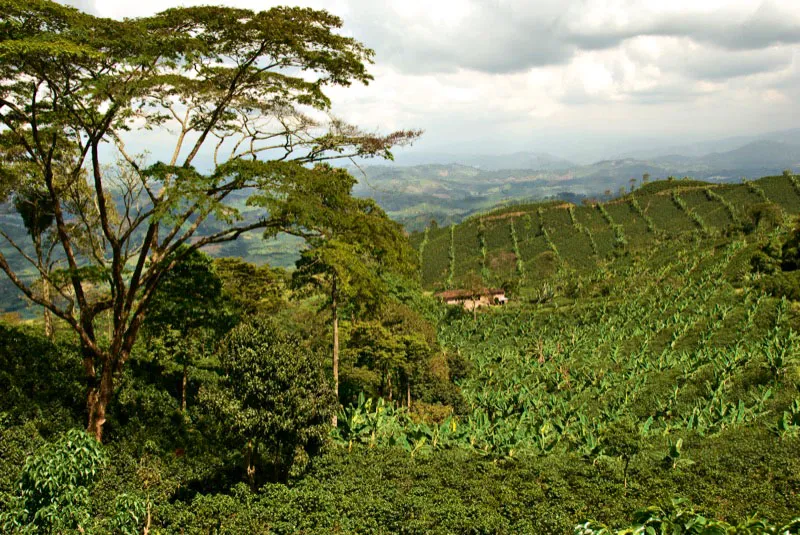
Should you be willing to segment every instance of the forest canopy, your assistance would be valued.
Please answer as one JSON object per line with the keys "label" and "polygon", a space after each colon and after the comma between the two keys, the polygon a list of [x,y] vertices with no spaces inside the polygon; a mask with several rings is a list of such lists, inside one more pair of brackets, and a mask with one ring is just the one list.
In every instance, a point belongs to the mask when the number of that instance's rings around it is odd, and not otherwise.
{"label": "forest canopy", "polygon": [[[390,147],[411,142],[420,132],[400,131],[382,135],[369,134],[330,115],[326,87],[371,81],[366,68],[374,53],[360,43],[339,33],[343,21],[324,11],[282,7],[259,12],[223,7],[173,8],[153,16],[119,21],[101,18],[46,0],[1,2],[3,24],[0,45],[0,173],[3,195],[28,200],[28,231],[36,246],[35,256],[6,233],[2,233],[15,258],[0,252],[0,267],[25,296],[68,324],[80,339],[87,387],[88,431],[100,440],[115,382],[129,358],[160,281],[188,255],[202,247],[233,240],[246,231],[287,232],[309,239],[322,237],[351,193],[352,178],[323,164],[328,160],[350,157],[391,157]],[[127,141],[138,132],[158,132],[175,146],[170,159],[153,161],[130,151]],[[98,336],[98,324],[103,316],[110,316],[109,337]],[[245,219],[240,208],[246,205],[262,209],[256,218]],[[36,272],[35,285],[22,274],[25,264]],[[378,209],[373,217],[385,218]]]}

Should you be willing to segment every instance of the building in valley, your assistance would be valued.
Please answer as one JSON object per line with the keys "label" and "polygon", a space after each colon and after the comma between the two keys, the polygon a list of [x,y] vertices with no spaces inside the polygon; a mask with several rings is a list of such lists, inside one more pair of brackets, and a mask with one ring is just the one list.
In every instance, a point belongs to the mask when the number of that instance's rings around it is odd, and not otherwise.
{"label": "building in valley", "polygon": [[483,288],[478,290],[467,290],[461,289],[449,290],[437,293],[435,296],[448,305],[459,305],[468,310],[473,310],[485,306],[505,305],[508,300],[503,289],[495,288]]}

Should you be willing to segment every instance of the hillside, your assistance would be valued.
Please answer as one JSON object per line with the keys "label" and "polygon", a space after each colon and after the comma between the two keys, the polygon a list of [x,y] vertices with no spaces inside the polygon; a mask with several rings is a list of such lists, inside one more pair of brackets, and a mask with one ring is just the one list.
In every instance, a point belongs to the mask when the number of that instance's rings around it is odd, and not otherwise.
{"label": "hillside", "polygon": [[559,270],[591,271],[631,251],[664,244],[686,233],[711,242],[730,229],[752,219],[752,212],[767,203],[772,203],[784,214],[800,214],[800,188],[795,177],[774,176],[742,184],[718,184],[688,180],[652,182],[613,201],[582,206],[561,202],[520,204],[473,216],[457,226],[432,228],[412,236],[412,242],[420,252],[423,286],[431,289],[454,285],[471,273],[482,274],[488,283],[497,284],[522,280],[528,283],[547,278]]}
{"label": "hillside", "polygon": [[247,2],[105,2],[82,0],[2,0],[0,33],[0,535],[800,535],[800,201],[798,105],[800,1],[685,2],[666,11],[655,2],[498,2],[420,3],[290,0],[273,7]]}
{"label": "hillside", "polygon": [[[752,526],[752,515],[783,527],[800,512],[800,445],[799,270],[783,272],[767,257],[762,274],[751,262],[765,251],[780,257],[783,244],[800,239],[788,225],[800,209],[800,197],[793,178],[780,176],[745,184],[720,186],[699,181],[657,181],[619,199],[595,206],[575,206],[559,201],[503,207],[471,218],[461,224],[414,235],[429,289],[444,284],[429,265],[437,262],[444,274],[453,266],[452,284],[471,271],[518,286],[509,305],[483,310],[475,317],[454,306],[446,310],[420,295],[407,302],[435,321],[438,369],[454,379],[457,394],[445,401],[424,396],[447,391],[426,377],[411,385],[412,409],[389,396],[355,390],[370,375],[352,373],[329,447],[304,474],[285,483],[265,481],[254,494],[240,483],[241,450],[214,442],[215,420],[199,390],[191,396],[188,416],[176,417],[177,398],[163,383],[176,372],[158,366],[144,352],[133,361],[137,371],[124,379],[120,404],[112,415],[118,448],[149,449],[131,455],[130,465],[106,472],[92,496],[96,503],[110,503],[117,488],[128,492],[153,477],[162,478],[151,514],[164,533],[183,533],[185,526],[201,525],[220,532],[333,533],[569,533],[592,520],[620,527],[630,522],[632,511],[647,507],[648,517]],[[7,379],[21,408],[54,396],[43,387],[64,389],[73,406],[56,405],[59,422],[36,422],[43,429],[80,421],[79,382],[66,363],[78,363],[67,346],[59,346],[65,357],[29,376],[32,383]],[[328,335],[317,301],[286,300],[274,314],[325,355]],[[56,348],[22,331],[0,326],[1,369],[20,369],[29,352],[58,354]],[[213,363],[195,367],[191,382],[204,389],[223,375]],[[359,340],[352,330],[360,320],[343,321],[345,355],[352,359]],[[0,458],[0,473],[14,474],[22,447],[15,447],[8,461]],[[30,431],[19,423],[13,429],[15,439]],[[186,417],[174,438],[167,433]],[[615,533],[585,529],[578,533]],[[756,527],[742,533],[766,533]],[[10,490],[12,478],[0,480]]]}
{"label": "hillside", "polygon": [[472,154],[468,155],[447,153],[422,153],[416,152],[402,155],[397,160],[398,165],[409,166],[420,166],[432,164],[455,164],[473,167],[488,171],[508,169],[525,169],[554,171],[568,169],[575,166],[574,162],[543,152],[521,151],[505,154]]}
{"label": "hillside", "polygon": [[[412,238],[421,254],[423,279],[427,288],[456,287],[476,274],[490,285],[504,282],[513,297],[507,306],[482,309],[475,318],[454,306],[439,327],[439,340],[449,353],[466,357],[469,372],[458,382],[465,404],[442,422],[421,422],[404,411],[363,403],[344,412],[339,434],[342,445],[401,446],[431,467],[450,451],[467,451],[492,460],[503,468],[484,479],[461,466],[463,485],[483,488],[477,507],[495,529],[524,533],[566,533],[575,523],[590,518],[617,525],[624,511],[658,503],[647,514],[688,519],[699,513],[680,513],[694,505],[704,514],[739,523],[754,513],[774,521],[786,520],[800,511],[797,446],[800,435],[800,362],[796,332],[800,323],[798,270],[779,266],[798,238],[790,229],[800,210],[800,192],[795,177],[779,176],[734,186],[687,180],[652,182],[619,199],[594,206],[576,206],[556,201],[505,207],[473,216],[460,224],[415,234]],[[447,493],[448,479],[430,479],[423,485],[404,479],[411,493],[435,501],[440,492],[459,503],[460,494]],[[424,507],[419,518],[427,528],[452,514],[463,521],[457,506],[448,501],[434,512]],[[513,476],[520,470],[529,471],[530,487]]]}
{"label": "hillside", "polygon": [[739,182],[742,177],[760,177],[800,167],[800,145],[794,130],[760,138],[739,138],[700,146],[711,151],[698,154],[691,147],[681,146],[645,155],[610,158],[583,165],[577,165],[551,156],[532,153],[520,153],[494,157],[439,155],[437,162],[414,165],[369,165],[350,169],[359,182],[354,189],[356,195],[375,198],[391,217],[405,225],[409,231],[422,230],[432,218],[442,225],[457,223],[470,215],[503,203],[557,198],[562,199],[616,195],[621,187],[628,188],[632,179],[639,181],[645,174],[655,179],[689,176],[717,183]]}

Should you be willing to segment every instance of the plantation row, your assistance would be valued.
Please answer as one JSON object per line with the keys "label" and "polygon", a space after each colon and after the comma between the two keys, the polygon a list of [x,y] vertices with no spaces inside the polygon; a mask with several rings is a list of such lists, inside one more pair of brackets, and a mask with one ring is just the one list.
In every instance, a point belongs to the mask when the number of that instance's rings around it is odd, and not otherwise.
{"label": "plantation row", "polygon": [[[591,271],[558,270],[540,285],[551,289],[553,294],[537,303],[520,302],[442,323],[438,339],[446,350],[467,357],[472,369],[459,383],[466,408],[439,421],[423,421],[389,403],[364,399],[341,412],[335,438],[344,448],[400,446],[413,458],[429,459],[447,452],[466,452],[498,462],[528,463],[540,458],[584,468],[591,486],[605,479],[608,492],[629,503],[653,505],[657,498],[690,497],[730,523],[709,520],[688,505],[679,511],[652,506],[634,516],[634,527],[619,532],[594,521],[578,523],[574,533],[643,533],[662,528],[678,533],[732,532],[763,533],[796,533],[797,521],[780,528],[746,516],[756,513],[782,525],[799,511],[797,458],[776,453],[800,447],[800,339],[797,334],[800,312],[793,300],[765,293],[760,285],[764,276],[754,272],[751,259],[765,243],[787,243],[790,233],[786,226],[733,237],[706,234],[697,222],[687,218],[697,229],[628,255],[619,255]],[[548,231],[548,210],[543,208],[512,218],[514,236],[529,228],[543,240],[561,243],[557,228]],[[573,207],[560,211],[577,234],[585,234],[581,215],[616,221],[609,207],[588,211]],[[716,215],[731,213],[715,196],[720,191],[710,188],[699,193],[721,206]],[[671,192],[658,197],[676,208],[693,196],[680,192],[677,203]],[[698,531],[672,531],[681,522],[697,526]],[[596,514],[575,513],[572,519],[601,520]],[[753,447],[764,456],[741,458],[748,447]],[[474,227],[490,229],[491,218]],[[565,492],[572,492],[578,484],[573,481]],[[705,225],[713,219],[703,212]]]}
{"label": "plantation row", "polygon": [[440,342],[450,350],[469,356],[473,373],[459,385],[470,409],[465,417],[450,417],[437,426],[409,421],[408,414],[385,407],[377,409],[367,399],[341,415],[340,439],[345,442],[398,443],[413,452],[429,448],[463,446],[488,455],[513,456],[523,452],[539,455],[559,451],[576,451],[591,457],[610,450],[602,438],[619,422],[632,427],[642,440],[655,439],[668,451],[685,432],[707,437],[757,421],[781,437],[800,432],[800,402],[779,386],[796,361],[799,347],[797,335],[789,326],[789,301],[771,298],[750,287],[740,291],[723,280],[732,263],[748,253],[747,244],[740,239],[720,249],[709,248],[696,255],[676,247],[669,262],[660,265],[653,254],[620,274],[610,295],[584,303],[576,302],[564,307],[514,308],[452,322],[440,331]]}
{"label": "plantation row", "polygon": [[686,232],[693,232],[709,237],[746,225],[756,225],[764,218],[780,219],[787,214],[800,213],[800,189],[795,176],[777,176],[731,185],[721,185],[692,181],[658,182],[648,184],[618,200],[586,206],[552,202],[515,206],[473,217],[458,225],[445,228],[432,228],[412,236],[412,242],[420,254],[423,285],[428,288],[455,287],[469,274],[479,274],[488,285],[511,280],[543,281],[561,267],[590,270],[616,256]]}

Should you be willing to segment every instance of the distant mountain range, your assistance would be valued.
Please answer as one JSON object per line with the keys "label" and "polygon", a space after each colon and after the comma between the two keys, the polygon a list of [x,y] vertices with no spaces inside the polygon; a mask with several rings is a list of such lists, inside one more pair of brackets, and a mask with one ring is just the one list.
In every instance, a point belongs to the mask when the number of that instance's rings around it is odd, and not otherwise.
{"label": "distant mountain range", "polygon": [[553,170],[569,169],[575,166],[574,162],[543,152],[513,152],[515,153],[497,155],[485,154],[468,155],[447,153],[413,153],[399,156],[396,161],[396,165],[407,166],[414,166],[436,164],[457,164],[474,167],[483,170],[518,169]]}
{"label": "distant mountain range", "polygon": [[738,136],[688,144],[675,145],[662,147],[655,147],[651,149],[627,152],[620,154],[617,158],[629,158],[649,160],[658,159],[669,157],[664,155],[678,155],[682,157],[693,157],[697,158],[706,156],[716,153],[727,153],[754,143],[765,141],[769,141],[791,145],[800,145],[800,128],[788,130],[771,132],[752,136]]}
{"label": "distant mountain range", "polygon": [[703,166],[710,170],[731,169],[750,169],[757,170],[797,166],[800,161],[800,143],[794,144],[772,140],[758,140],[746,144],[735,149],[724,152],[715,152],[697,157],[688,157],[677,154],[658,158],[655,161],[671,165],[684,165],[692,167]]}
{"label": "distant mountain range", "polygon": [[[539,152],[521,152],[499,155],[416,154],[403,156],[393,165],[368,165],[349,169],[359,181],[353,191],[357,196],[373,198],[396,220],[404,224],[409,231],[422,230],[433,218],[441,225],[459,222],[469,215],[501,205],[527,200],[557,198],[576,203],[587,197],[605,198],[631,186],[631,180],[638,184],[645,173],[653,179],[686,176],[717,182],[737,182],[742,177],[754,178],[779,174],[786,168],[800,170],[800,129],[749,137],[743,136],[690,145],[666,147],[660,151],[638,152],[585,165],[579,165],[559,157]],[[248,233],[238,240],[208,251],[215,256],[239,256],[248,260],[278,266],[292,267],[302,245],[298,239],[280,235],[278,240],[264,241],[258,233]],[[24,241],[26,232],[11,203],[0,205],[0,224],[6,232]],[[0,311],[23,309],[25,303],[15,298],[11,301],[0,299]],[[16,296],[5,277],[0,276],[0,295]],[[244,206],[242,199],[239,207],[250,217],[257,217],[257,209]],[[417,161],[417,165],[398,165],[404,162]],[[212,221],[205,230],[214,229]]]}
{"label": "distant mountain range", "polygon": [[[360,182],[355,189],[356,195],[374,198],[396,219],[412,230],[418,230],[435,218],[440,225],[458,222],[469,214],[508,202],[552,198],[571,200],[587,197],[602,197],[631,186],[631,180],[639,182],[646,173],[653,179],[685,176],[719,182],[733,182],[745,177],[751,178],[779,174],[785,169],[800,169],[800,129],[749,137],[743,136],[691,145],[668,147],[662,151],[629,155],[585,165],[578,165],[553,155],[536,152],[521,152],[496,156],[488,155],[420,154],[399,159],[394,165],[370,165],[352,170]],[[412,160],[425,163],[414,165],[399,165]]]}

